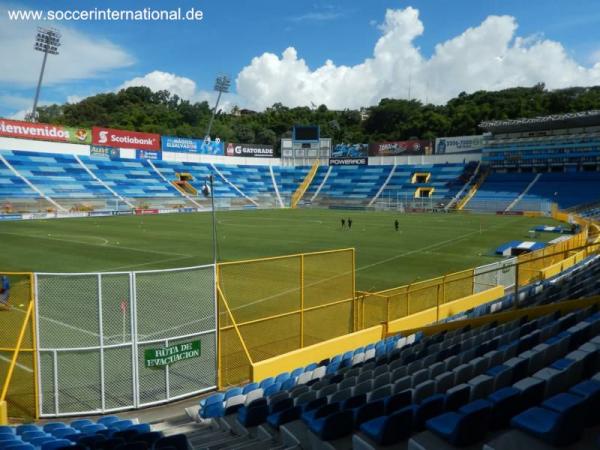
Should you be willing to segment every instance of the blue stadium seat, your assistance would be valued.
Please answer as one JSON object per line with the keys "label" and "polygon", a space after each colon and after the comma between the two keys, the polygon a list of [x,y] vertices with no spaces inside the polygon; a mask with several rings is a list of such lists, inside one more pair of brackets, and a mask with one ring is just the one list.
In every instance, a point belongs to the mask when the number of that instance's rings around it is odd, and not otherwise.
{"label": "blue stadium seat", "polygon": [[539,438],[550,445],[559,446],[564,446],[572,444],[581,438],[585,423],[585,398],[564,393],[550,398],[539,407],[533,407],[514,417],[511,421],[512,426]]}
{"label": "blue stadium seat", "polygon": [[460,408],[458,412],[448,412],[428,420],[426,423],[427,428],[434,433],[451,444],[457,446],[464,446],[471,445],[481,440],[487,432],[492,405],[488,400],[477,400]]}

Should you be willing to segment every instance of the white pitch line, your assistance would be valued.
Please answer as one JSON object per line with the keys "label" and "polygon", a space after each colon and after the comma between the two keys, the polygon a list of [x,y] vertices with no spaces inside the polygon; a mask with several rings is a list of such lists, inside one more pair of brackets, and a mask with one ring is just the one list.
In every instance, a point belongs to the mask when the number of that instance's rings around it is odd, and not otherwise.
{"label": "white pitch line", "polygon": [[[481,232],[477,230],[462,235],[455,238],[449,239],[417,249],[405,252],[382,260],[375,263],[369,264],[356,269],[355,268],[355,273],[370,268],[407,256],[424,251],[444,246],[467,238]],[[293,288],[285,291],[262,298],[236,308],[231,309],[234,310],[240,310],[278,297],[282,295],[293,293],[299,290],[299,288]],[[346,272],[313,283],[305,287],[309,287],[347,275],[351,272]],[[487,231],[491,229],[502,228],[508,225],[507,222],[499,225],[493,225],[483,229]]]}
{"label": "white pitch line", "polygon": [[169,252],[164,252],[156,250],[144,249],[146,250],[133,247],[129,247],[118,245],[99,244],[95,244],[88,242],[80,241],[69,239],[65,239],[53,238],[48,236],[6,232],[4,231],[0,231],[0,234],[11,235],[22,237],[37,239],[51,240],[63,242],[67,242],[96,247],[111,248],[119,249],[124,250],[128,250],[141,253],[148,253],[169,256],[192,257],[192,255]]}
{"label": "white pitch line", "polygon": [[[16,363],[16,367],[17,367],[30,373],[33,373],[33,369],[20,363]],[[0,354],[0,359],[10,363],[12,362],[12,360],[1,355]]]}
{"label": "white pitch line", "polygon": [[104,269],[102,272],[98,272],[101,274],[104,272],[112,272],[124,269],[129,269],[133,268],[142,267],[155,264],[161,264],[166,262],[170,262],[185,259],[189,259],[193,257],[183,256],[181,257],[169,258],[160,260],[152,261],[145,263],[129,265],[125,265],[111,268]]}
{"label": "white pitch line", "polygon": [[[82,329],[78,327],[44,316],[40,315],[38,315],[39,318],[55,324],[60,325],[73,330],[81,332],[88,335],[96,337],[100,337],[100,335],[91,331]],[[13,309],[17,310],[23,313],[26,313],[26,311],[22,309],[17,307],[13,307]]]}

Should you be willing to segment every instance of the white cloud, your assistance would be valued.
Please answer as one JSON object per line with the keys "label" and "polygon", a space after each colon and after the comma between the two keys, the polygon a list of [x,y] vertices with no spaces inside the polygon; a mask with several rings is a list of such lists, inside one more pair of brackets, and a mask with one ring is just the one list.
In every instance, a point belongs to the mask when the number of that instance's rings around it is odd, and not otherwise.
{"label": "white cloud", "polygon": [[[93,78],[115,69],[129,66],[133,64],[133,58],[123,49],[107,40],[84,34],[74,29],[58,25],[57,27],[62,34],[62,45],[58,56],[49,56],[44,82],[47,86],[68,81]],[[8,9],[28,9],[22,5],[0,3],[0,76],[0,82],[11,83],[20,86],[34,86],[37,80],[42,59],[42,54],[33,50],[33,44],[37,28],[42,23],[19,21],[10,21],[4,11]]]}
{"label": "white cloud", "polygon": [[261,109],[278,102],[291,106],[308,105],[312,102],[335,108],[357,107],[376,104],[383,97],[406,98],[410,87],[412,97],[442,103],[464,91],[471,92],[481,89],[493,90],[516,86],[527,86],[542,82],[551,89],[580,85],[600,84],[600,61],[591,67],[583,67],[571,58],[561,44],[538,35],[518,37],[516,20],[509,16],[490,16],[477,26],[466,30],[460,35],[437,45],[431,58],[425,58],[413,41],[425,31],[416,8],[408,7],[404,9],[387,9],[383,24],[379,26],[382,34],[376,43],[371,57],[354,66],[336,65],[331,59],[313,71],[291,46],[279,56],[269,52],[254,58],[239,74],[236,81],[238,94],[249,107]]}
{"label": "white cloud", "polygon": [[169,91],[171,94],[175,94],[184,99],[190,99],[196,95],[196,83],[192,80],[188,78],[178,76],[174,74],[158,71],[153,71],[141,77],[137,77],[127,81],[122,84],[118,89],[124,89],[133,86],[146,86],[154,91],[165,90]]}
{"label": "white cloud", "polygon": [[[208,101],[211,106],[216,102],[217,93],[211,91],[199,90],[195,81],[191,80],[190,78],[179,76],[175,74],[156,70],[143,76],[137,77],[123,83],[117,90],[123,89],[134,86],[144,86],[149,88],[153,91],[167,90],[172,94],[177,94],[180,98],[194,102]],[[236,98],[235,94],[227,94],[221,101],[219,109],[229,110],[233,105]]]}
{"label": "white cloud", "polygon": [[10,115],[8,115],[7,119],[18,120],[24,120],[27,114],[31,113],[31,107],[30,109],[26,109],[20,110]]}

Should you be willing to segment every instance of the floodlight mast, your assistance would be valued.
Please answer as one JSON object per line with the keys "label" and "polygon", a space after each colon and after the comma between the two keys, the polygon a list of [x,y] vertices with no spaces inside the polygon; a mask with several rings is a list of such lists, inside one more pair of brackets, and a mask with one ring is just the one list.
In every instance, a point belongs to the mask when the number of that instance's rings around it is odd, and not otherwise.
{"label": "floodlight mast", "polygon": [[231,85],[231,81],[227,75],[223,75],[217,77],[215,82],[214,89],[218,94],[217,100],[213,110],[206,134],[206,138],[210,140],[210,136],[214,120],[221,97],[223,93],[228,93]]}
{"label": "floodlight mast", "polygon": [[61,34],[55,29],[38,27],[38,31],[36,35],[36,40],[34,46],[34,50],[39,51],[44,53],[42,64],[34,99],[33,108],[31,113],[30,120],[34,123],[37,119],[37,107],[46,64],[48,55],[59,55],[58,48],[61,44],[60,40]]}

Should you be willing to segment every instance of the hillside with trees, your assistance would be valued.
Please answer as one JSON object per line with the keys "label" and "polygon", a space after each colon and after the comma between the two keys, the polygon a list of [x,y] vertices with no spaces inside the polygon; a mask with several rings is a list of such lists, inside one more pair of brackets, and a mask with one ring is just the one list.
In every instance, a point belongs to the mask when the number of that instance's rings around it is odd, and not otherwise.
{"label": "hillside with trees", "polygon": [[[482,133],[476,125],[485,120],[510,119],[600,109],[600,86],[585,88],[573,88],[550,91],[540,84],[530,88],[513,88],[495,92],[481,91],[470,94],[462,93],[443,105],[424,104],[417,100],[382,99],[378,105],[360,111],[354,110],[333,111],[322,105],[316,108],[300,107],[290,108],[278,103],[261,112],[245,111],[235,107],[229,112],[220,111],[214,123],[212,135],[226,141],[273,145],[278,148],[281,137],[288,137],[293,124],[317,124],[321,126],[323,136],[332,137],[336,143],[365,143],[388,140],[401,140],[413,138],[430,139],[441,136],[456,136]],[[206,102],[192,103],[166,91],[153,92],[145,87],[131,87],[115,93],[99,94],[72,104],[46,106],[39,109],[39,122],[90,127],[96,125],[187,137],[204,138],[212,107]]]}

